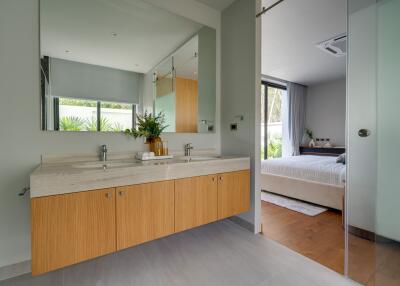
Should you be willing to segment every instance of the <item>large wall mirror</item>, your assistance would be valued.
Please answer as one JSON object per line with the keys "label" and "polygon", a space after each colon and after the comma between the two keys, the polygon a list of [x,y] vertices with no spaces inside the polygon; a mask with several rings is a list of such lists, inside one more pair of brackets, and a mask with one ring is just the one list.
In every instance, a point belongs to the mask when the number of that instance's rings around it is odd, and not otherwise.
{"label": "large wall mirror", "polygon": [[156,113],[163,112],[168,125],[167,132],[188,133],[206,133],[215,132],[216,94],[216,30],[164,10],[142,0],[40,0],[41,86],[41,122],[43,130],[119,132],[129,128],[135,127],[136,115],[145,111]]}

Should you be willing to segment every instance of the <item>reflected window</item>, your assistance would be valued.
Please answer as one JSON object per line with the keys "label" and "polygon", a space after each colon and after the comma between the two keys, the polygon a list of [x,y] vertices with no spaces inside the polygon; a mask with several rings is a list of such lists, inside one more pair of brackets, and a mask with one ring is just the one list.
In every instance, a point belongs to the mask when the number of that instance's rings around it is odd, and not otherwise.
{"label": "reflected window", "polygon": [[115,132],[120,132],[135,126],[136,106],[131,104],[111,102],[104,102],[92,100],[77,99],[73,98],[58,97],[53,99],[54,119],[54,130],[65,131],[92,131]]}
{"label": "reflected window", "polygon": [[130,104],[117,103],[109,102],[101,102],[100,107],[100,131],[118,132],[123,131],[127,129],[131,129],[133,125],[133,112],[134,106]]}

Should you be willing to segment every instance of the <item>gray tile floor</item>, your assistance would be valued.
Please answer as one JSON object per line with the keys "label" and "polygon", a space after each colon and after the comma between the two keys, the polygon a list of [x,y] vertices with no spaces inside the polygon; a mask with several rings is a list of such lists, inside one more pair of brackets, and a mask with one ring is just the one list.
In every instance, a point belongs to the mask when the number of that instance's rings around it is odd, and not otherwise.
{"label": "gray tile floor", "polygon": [[0,282],[0,286],[40,286],[68,286],[72,285],[87,286],[114,286],[149,285],[153,286],[162,285],[240,285],[259,286],[266,285],[270,286],[303,285],[311,286],[322,285],[357,285],[338,274],[278,244],[259,235],[255,235],[240,227],[229,220],[225,220],[141,245],[133,248],[33,278],[29,274]]}

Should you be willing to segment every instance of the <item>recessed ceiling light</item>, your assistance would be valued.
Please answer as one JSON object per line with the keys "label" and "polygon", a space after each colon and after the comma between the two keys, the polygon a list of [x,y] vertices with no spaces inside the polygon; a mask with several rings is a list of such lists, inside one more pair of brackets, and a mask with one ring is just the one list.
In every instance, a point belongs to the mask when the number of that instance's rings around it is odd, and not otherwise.
{"label": "recessed ceiling light", "polygon": [[70,53],[72,51],[68,50],[65,50],[65,53]]}
{"label": "recessed ceiling light", "polygon": [[111,34],[114,38],[115,37],[118,35],[116,32],[112,32]]}

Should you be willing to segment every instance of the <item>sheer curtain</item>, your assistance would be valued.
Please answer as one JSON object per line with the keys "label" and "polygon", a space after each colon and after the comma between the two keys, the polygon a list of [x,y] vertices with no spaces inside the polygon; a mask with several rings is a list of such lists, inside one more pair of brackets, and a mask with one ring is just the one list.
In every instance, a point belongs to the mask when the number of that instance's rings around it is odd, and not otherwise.
{"label": "sheer curtain", "polygon": [[307,87],[294,83],[287,83],[287,95],[286,102],[283,103],[283,115],[285,119],[284,121],[283,134],[283,140],[284,144],[283,149],[283,156],[295,156],[300,154],[299,149],[303,137],[305,126],[305,119],[306,97]]}

